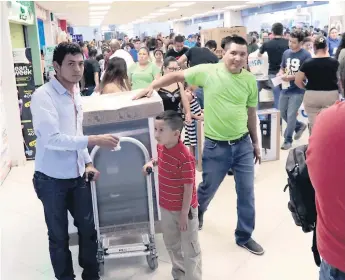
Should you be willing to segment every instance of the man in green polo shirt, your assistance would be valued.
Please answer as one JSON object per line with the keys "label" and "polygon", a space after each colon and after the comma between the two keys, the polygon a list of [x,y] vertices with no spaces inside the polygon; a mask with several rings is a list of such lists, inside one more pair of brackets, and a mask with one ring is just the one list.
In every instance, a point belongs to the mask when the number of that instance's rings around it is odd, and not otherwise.
{"label": "man in green polo shirt", "polygon": [[254,229],[255,221],[254,188],[254,161],[261,161],[260,150],[258,143],[256,123],[257,119],[256,108],[258,100],[258,91],[255,77],[244,68],[247,62],[247,43],[242,37],[234,36],[228,36],[222,40],[224,51],[223,63],[202,65],[192,67],[182,72],[177,72],[166,75],[152,83],[150,87],[140,93],[136,98],[151,95],[154,89],[158,89],[177,82],[186,82],[191,85],[195,85],[204,88],[204,129],[205,139],[202,162],[203,172],[203,180],[198,187],[199,213],[199,226],[201,230],[203,223],[203,215],[227,173],[230,168],[233,172],[236,184],[238,221],[235,233],[236,243],[256,255],[261,255],[265,252],[262,247],[251,238]]}

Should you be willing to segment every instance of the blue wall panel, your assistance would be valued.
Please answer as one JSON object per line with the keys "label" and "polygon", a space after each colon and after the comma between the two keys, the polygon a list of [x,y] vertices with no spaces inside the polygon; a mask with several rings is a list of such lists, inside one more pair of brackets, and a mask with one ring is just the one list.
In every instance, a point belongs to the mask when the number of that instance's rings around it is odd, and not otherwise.
{"label": "blue wall panel", "polygon": [[46,45],[45,38],[44,28],[44,24],[42,20],[41,19],[37,19],[38,31],[39,35],[40,49],[43,50],[45,45]]}

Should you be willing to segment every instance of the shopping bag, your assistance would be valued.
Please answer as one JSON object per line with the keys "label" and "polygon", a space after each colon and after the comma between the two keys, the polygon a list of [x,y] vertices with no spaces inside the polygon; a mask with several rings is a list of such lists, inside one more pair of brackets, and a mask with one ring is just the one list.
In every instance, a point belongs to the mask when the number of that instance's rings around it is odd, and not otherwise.
{"label": "shopping bag", "polygon": [[260,57],[258,56],[259,52],[259,49],[255,52],[250,54],[248,58],[248,62],[249,68],[251,72],[256,78],[258,80],[268,80],[268,67],[269,69],[268,58],[267,53],[265,53]]}

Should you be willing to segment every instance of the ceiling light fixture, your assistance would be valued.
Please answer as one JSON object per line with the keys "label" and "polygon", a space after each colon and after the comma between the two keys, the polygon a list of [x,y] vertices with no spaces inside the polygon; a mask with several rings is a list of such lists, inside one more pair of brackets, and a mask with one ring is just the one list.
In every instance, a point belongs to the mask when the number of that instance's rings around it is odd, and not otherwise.
{"label": "ceiling light fixture", "polygon": [[232,6],[228,6],[223,9],[227,9],[228,11],[228,9],[233,10],[239,10],[243,9],[247,7],[246,5],[236,5]]}
{"label": "ceiling light fixture", "polygon": [[88,19],[96,21],[98,20],[102,20],[105,18],[103,17],[91,17]]}
{"label": "ceiling light fixture", "polygon": [[114,0],[89,0],[89,3],[93,5],[102,4],[108,4],[114,2]]}
{"label": "ceiling light fixture", "polygon": [[106,11],[110,9],[110,6],[90,6],[89,9],[91,11]]}
{"label": "ceiling light fixture", "polygon": [[142,17],[142,19],[152,19],[157,17],[155,16],[146,16]]}
{"label": "ceiling light fixture", "polygon": [[95,16],[100,15],[104,15],[108,13],[108,11],[98,11],[94,12],[91,12],[88,14],[93,15],[97,15]]}
{"label": "ceiling light fixture", "polygon": [[179,9],[175,8],[162,8],[164,9],[160,9],[159,12],[163,12],[167,13],[176,11]]}
{"label": "ceiling light fixture", "polygon": [[165,13],[151,13],[150,16],[161,16],[167,14]]}
{"label": "ceiling light fixture", "polygon": [[179,2],[175,3],[168,6],[174,8],[177,7],[187,7],[195,4],[195,2]]}

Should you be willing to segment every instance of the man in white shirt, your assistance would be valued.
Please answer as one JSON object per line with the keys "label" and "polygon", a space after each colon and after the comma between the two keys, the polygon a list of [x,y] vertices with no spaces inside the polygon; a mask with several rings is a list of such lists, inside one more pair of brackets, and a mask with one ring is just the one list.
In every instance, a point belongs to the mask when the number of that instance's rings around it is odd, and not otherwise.
{"label": "man in white shirt", "polygon": [[112,41],[113,46],[116,50],[113,55],[110,56],[110,60],[111,59],[114,57],[118,57],[123,58],[126,62],[127,66],[127,70],[134,62],[134,61],[131,55],[126,51],[122,49],[121,48],[120,42],[116,40]]}

